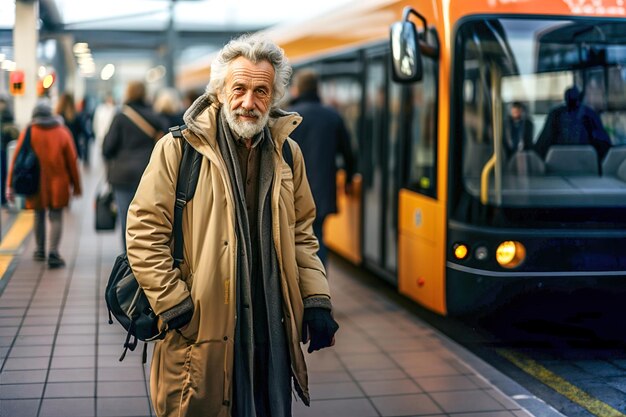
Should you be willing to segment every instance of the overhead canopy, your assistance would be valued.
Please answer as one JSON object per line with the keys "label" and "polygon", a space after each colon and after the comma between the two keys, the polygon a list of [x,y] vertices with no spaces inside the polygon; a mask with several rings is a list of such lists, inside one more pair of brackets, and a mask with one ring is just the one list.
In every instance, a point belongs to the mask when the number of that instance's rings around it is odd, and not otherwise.
{"label": "overhead canopy", "polygon": [[[256,31],[284,21],[307,17],[320,13],[349,1],[319,0],[312,2],[299,2],[280,0],[243,0],[231,1],[209,0],[110,0],[93,2],[81,0],[40,0],[40,17],[41,23],[40,40],[63,34],[72,34],[76,42],[87,42],[95,56],[99,52],[113,52],[121,50],[139,50],[154,51],[165,42],[171,16],[181,47],[221,45],[239,33]],[[14,0],[0,0],[0,47],[12,45],[12,29],[15,23]]]}

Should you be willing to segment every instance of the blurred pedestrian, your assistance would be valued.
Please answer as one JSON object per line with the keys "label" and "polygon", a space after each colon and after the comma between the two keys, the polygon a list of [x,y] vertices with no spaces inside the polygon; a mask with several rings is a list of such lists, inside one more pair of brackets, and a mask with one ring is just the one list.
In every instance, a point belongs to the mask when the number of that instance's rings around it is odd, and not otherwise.
{"label": "blurred pedestrian", "polygon": [[319,78],[318,74],[312,70],[304,69],[295,74],[292,86],[291,94],[294,99],[289,110],[299,113],[303,118],[302,122],[292,134],[292,138],[300,145],[307,166],[307,175],[316,206],[316,217],[313,225],[313,229],[318,239],[320,247],[318,255],[325,265],[327,261],[327,249],[323,241],[323,225],[327,215],[337,212],[336,197],[337,192],[336,183],[337,166],[336,161],[336,156],[341,154],[346,174],[346,193],[350,195],[354,164],[349,134],[340,114],[334,109],[321,103],[318,90]]}
{"label": "blurred pedestrian", "polygon": [[93,124],[94,109],[91,97],[86,97],[80,101],[77,106],[77,117],[80,128],[80,136],[79,142],[81,143],[82,151],[81,159],[86,166],[89,166],[91,153],[90,152],[91,143],[94,139]]}
{"label": "blurred pedestrian", "polygon": [[104,139],[109,129],[113,119],[118,110],[113,97],[109,92],[104,98],[103,102],[98,105],[95,110],[93,120],[93,128],[95,139],[96,147],[101,152]]}
{"label": "blurred pedestrian", "polygon": [[47,259],[49,268],[57,268],[65,266],[65,262],[59,253],[59,248],[62,232],[63,208],[68,207],[71,192],[75,196],[81,196],[81,189],[79,173],[77,165],[77,155],[74,143],[70,132],[59,118],[53,115],[51,106],[46,102],[37,104],[33,111],[31,123],[21,133],[13,157],[9,174],[7,180],[6,194],[9,201],[14,201],[14,194],[11,186],[13,166],[24,142],[28,130],[30,130],[30,145],[38,159],[40,170],[40,180],[39,189],[36,194],[26,198],[26,208],[35,210],[35,227],[36,249],[33,256],[36,261],[46,261],[46,212],[50,226],[50,232]]}
{"label": "blurred pedestrian", "polygon": [[[128,213],[128,257],[135,275],[156,313],[169,331],[155,346],[151,371],[151,395],[157,416],[250,417],[291,417],[292,380],[298,395],[309,405],[306,364],[299,342],[309,342],[308,353],[333,345],[337,325],[333,319],[329,290],[323,266],[316,254],[318,247],[312,230],[315,208],[298,145],[288,137],[300,120],[299,115],[286,113],[278,108],[292,70],[277,44],[258,36],[245,36],[230,41],[219,53],[211,65],[211,77],[206,94],[199,98],[185,114],[186,129],[180,140],[168,135],[157,144]],[[203,156],[194,196],[183,211],[184,260],[177,269],[170,249],[177,173],[181,156],[181,140],[185,140]],[[282,155],[290,151],[291,158]]]}
{"label": "blurred pedestrian", "polygon": [[1,189],[1,203],[3,206],[7,204],[6,195],[7,161],[7,149],[9,143],[17,139],[19,135],[19,131],[14,122],[14,117],[9,105],[9,101],[4,97],[0,97],[0,173],[1,177],[0,181]]}
{"label": "blurred pedestrian", "polygon": [[80,119],[78,110],[77,110],[73,94],[67,92],[60,95],[59,100],[58,100],[55,113],[61,116],[65,124],[69,129],[72,135],[78,157],[82,160],[84,157],[84,139],[85,135],[83,131],[83,125]]}
{"label": "blurred pedestrian", "polygon": [[169,88],[165,88],[158,93],[154,102],[153,108],[160,116],[166,120],[168,127],[178,126],[184,124],[183,119],[183,114],[182,103],[178,93],[175,89]]}
{"label": "blurred pedestrian", "polygon": [[190,89],[192,90],[188,90],[183,94],[182,103],[183,110],[185,111],[202,95],[201,91],[194,89]]}
{"label": "blurred pedestrian", "polygon": [[133,81],[128,84],[126,89],[124,105],[121,112],[115,115],[103,142],[103,156],[107,164],[107,178],[113,188],[120,218],[122,241],[125,249],[126,220],[128,208],[136,190],[144,170],[147,165],[155,143],[167,128],[166,124],[160,116],[153,111],[151,107],[146,101],[146,89],[144,83],[139,81]]}

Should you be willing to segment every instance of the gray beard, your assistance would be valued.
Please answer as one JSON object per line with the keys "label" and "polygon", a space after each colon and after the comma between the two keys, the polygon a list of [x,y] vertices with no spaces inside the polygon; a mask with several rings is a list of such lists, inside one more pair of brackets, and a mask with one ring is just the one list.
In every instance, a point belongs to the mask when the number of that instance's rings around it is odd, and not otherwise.
{"label": "gray beard", "polygon": [[258,111],[254,111],[255,115],[260,116],[256,122],[241,121],[237,119],[237,111],[232,111],[226,103],[222,108],[225,114],[228,125],[233,132],[240,137],[248,139],[252,138],[262,131],[269,119],[269,111],[262,115]]}

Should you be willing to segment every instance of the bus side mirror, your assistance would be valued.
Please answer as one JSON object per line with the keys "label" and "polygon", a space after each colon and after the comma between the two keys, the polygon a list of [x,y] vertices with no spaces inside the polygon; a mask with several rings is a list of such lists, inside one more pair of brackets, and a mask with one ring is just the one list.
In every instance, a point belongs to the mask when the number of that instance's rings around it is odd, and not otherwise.
{"label": "bus side mirror", "polygon": [[417,32],[414,23],[407,20],[393,23],[390,29],[390,37],[392,57],[392,77],[395,82],[406,83],[420,81],[423,75],[421,53]]}

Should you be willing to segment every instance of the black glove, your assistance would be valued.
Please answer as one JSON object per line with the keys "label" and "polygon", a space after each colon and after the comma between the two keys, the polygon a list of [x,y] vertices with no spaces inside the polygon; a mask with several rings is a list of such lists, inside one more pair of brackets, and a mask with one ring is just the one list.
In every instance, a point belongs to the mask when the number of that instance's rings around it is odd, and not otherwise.
{"label": "black glove", "polygon": [[168,328],[168,329],[172,330],[173,329],[179,329],[187,325],[191,320],[193,316],[193,311],[188,311],[178,316],[174,317],[170,320],[167,322]]}
{"label": "black glove", "polygon": [[311,307],[304,310],[302,333],[302,342],[305,344],[310,334],[310,341],[308,349],[308,353],[331,346],[335,334],[339,326],[333,318],[329,309],[317,307]]}
{"label": "black glove", "polygon": [[161,320],[166,323],[169,330],[178,329],[182,328],[190,322],[193,316],[194,310],[194,305],[191,297],[187,297],[184,301],[169,310],[166,311],[160,315]]}

